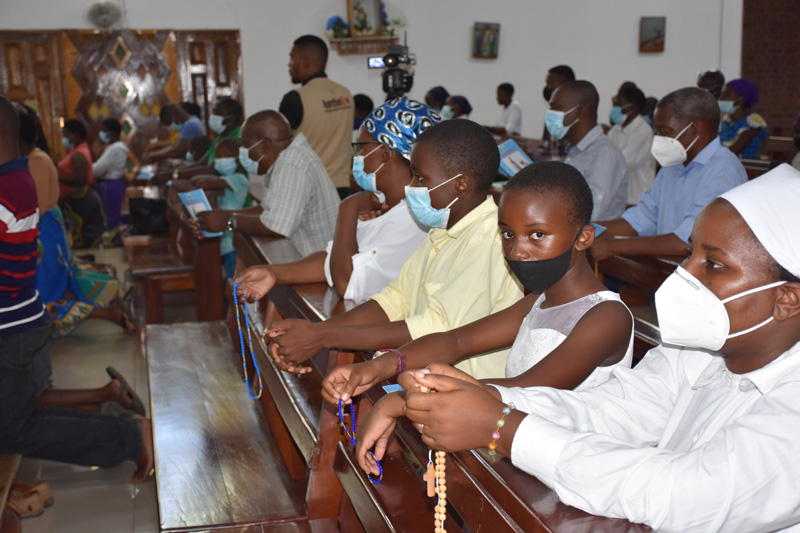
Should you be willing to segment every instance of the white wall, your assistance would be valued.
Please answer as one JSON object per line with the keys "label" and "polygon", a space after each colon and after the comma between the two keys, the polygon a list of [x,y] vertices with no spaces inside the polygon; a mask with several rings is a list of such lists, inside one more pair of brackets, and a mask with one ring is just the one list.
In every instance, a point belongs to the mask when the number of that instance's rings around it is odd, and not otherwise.
{"label": "white wall", "polygon": [[[482,123],[493,123],[499,111],[494,98],[496,85],[506,81],[513,83],[524,110],[523,134],[539,137],[546,105],[541,95],[547,68],[563,62],[572,66],[579,78],[594,82],[601,96],[600,117],[607,117],[611,98],[622,81],[633,80],[649,95],[659,97],[674,89],[694,83],[697,71],[720,67],[729,79],[739,76],[743,0],[560,0],[556,1],[508,0],[386,0],[389,18],[402,18],[406,23],[408,43],[418,62],[412,96],[421,99],[429,87],[442,84],[452,93],[466,95],[474,109],[472,118]],[[248,114],[264,108],[276,108],[283,93],[292,88],[287,71],[288,55],[293,39],[306,32],[322,35],[328,17],[337,13],[346,19],[345,0],[126,0],[127,27],[146,29],[241,29],[244,71],[245,103]],[[0,30],[90,28],[85,16],[93,0],[0,0]],[[352,93],[363,92],[382,102],[380,72],[366,70],[366,56],[340,56],[333,51],[328,66],[329,77],[348,86]],[[501,23],[498,60],[471,59],[470,49],[472,26],[476,21]],[[639,18],[643,16],[667,16],[665,53],[638,54]]]}

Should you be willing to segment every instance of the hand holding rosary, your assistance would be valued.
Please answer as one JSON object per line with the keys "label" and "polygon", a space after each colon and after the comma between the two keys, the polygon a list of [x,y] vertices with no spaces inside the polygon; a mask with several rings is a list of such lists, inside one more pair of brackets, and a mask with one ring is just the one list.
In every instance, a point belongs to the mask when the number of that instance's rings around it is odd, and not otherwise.
{"label": "hand holding rosary", "polygon": [[[340,424],[345,434],[349,439],[355,449],[357,446],[357,442],[355,437],[356,429],[355,408],[353,403],[350,403],[350,413],[351,429],[347,428],[344,418],[343,401],[339,398],[338,405],[338,412]],[[383,474],[383,469],[379,461],[375,457],[371,450],[369,453],[375,461],[376,464],[379,471],[379,476],[374,478],[367,474],[367,478],[373,485],[377,485],[382,482]]]}
{"label": "hand holding rosary", "polygon": [[[261,397],[263,390],[263,383],[260,370],[253,350],[252,337],[250,326],[248,304],[246,295],[244,298],[244,304],[245,324],[247,332],[248,344],[253,364],[257,375],[259,386],[257,396],[251,392],[247,369],[246,353],[244,339],[241,324],[237,293],[237,287],[241,286],[241,283],[233,283],[233,299],[239,336],[243,370],[244,374],[247,392],[251,399],[256,400]],[[258,316],[257,300],[254,314]]]}

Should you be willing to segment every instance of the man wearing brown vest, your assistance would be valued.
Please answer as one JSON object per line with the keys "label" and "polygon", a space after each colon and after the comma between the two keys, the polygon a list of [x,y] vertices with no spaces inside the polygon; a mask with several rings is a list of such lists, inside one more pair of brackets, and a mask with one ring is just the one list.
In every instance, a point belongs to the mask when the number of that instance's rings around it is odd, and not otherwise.
{"label": "man wearing brown vest", "polygon": [[295,134],[302,133],[322,161],[341,198],[350,194],[350,178],[352,161],[350,146],[354,117],[354,108],[351,95],[347,88],[328,79],[325,70],[329,50],[323,40],[313,35],[304,35],[295,40],[290,54],[289,71],[293,83],[302,85],[297,89],[289,92],[284,96],[279,108],[280,112],[287,118]]}

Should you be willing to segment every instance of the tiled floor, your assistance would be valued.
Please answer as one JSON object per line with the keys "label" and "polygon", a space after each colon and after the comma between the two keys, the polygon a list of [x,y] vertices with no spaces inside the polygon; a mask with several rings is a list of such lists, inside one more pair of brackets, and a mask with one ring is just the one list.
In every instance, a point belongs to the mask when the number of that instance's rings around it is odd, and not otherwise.
{"label": "tiled floor", "polygon": [[[23,459],[18,480],[29,483],[46,479],[53,488],[55,503],[39,517],[22,520],[22,533],[104,533],[157,532],[159,525],[155,482],[152,478],[147,482],[134,486],[128,480],[135,467],[131,461],[110,469],[88,468],[41,460]],[[51,345],[54,385],[59,388],[92,388],[105,385],[109,380],[104,368],[112,366],[119,370],[141,398],[149,411],[149,396],[146,365],[142,355],[138,335],[127,336],[119,326],[110,322],[90,319],[67,337],[55,340]],[[124,255],[121,249],[96,251],[97,261],[117,264],[120,277],[125,272]]]}

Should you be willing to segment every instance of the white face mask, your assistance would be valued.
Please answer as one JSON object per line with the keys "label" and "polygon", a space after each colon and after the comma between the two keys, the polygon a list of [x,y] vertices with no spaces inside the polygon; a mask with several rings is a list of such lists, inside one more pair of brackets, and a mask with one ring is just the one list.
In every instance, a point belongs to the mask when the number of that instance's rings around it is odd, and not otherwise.
{"label": "white face mask", "polygon": [[657,135],[653,139],[651,150],[652,155],[662,167],[668,167],[684,163],[687,157],[687,152],[697,140],[699,136],[695,137],[688,147],[684,148],[682,144],[677,139],[694,123],[689,123],[675,138]]}
{"label": "white face mask", "polygon": [[718,351],[728,339],[747,334],[760,328],[773,320],[772,316],[752,327],[730,335],[730,323],[725,304],[739,298],[782,285],[786,281],[780,281],[748,290],[721,300],[704,285],[687,271],[680,266],[668,277],[655,294],[655,301],[662,343],[686,347]]}

